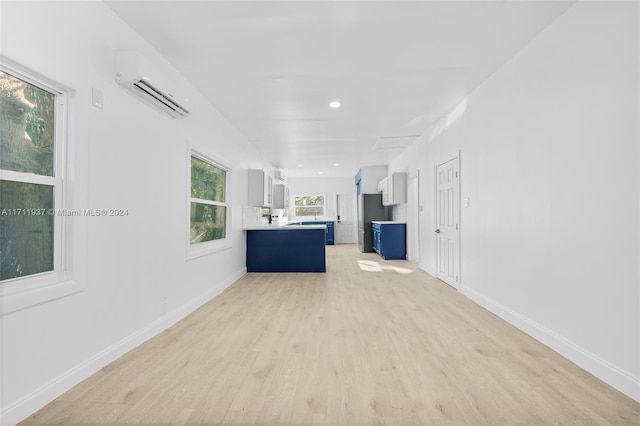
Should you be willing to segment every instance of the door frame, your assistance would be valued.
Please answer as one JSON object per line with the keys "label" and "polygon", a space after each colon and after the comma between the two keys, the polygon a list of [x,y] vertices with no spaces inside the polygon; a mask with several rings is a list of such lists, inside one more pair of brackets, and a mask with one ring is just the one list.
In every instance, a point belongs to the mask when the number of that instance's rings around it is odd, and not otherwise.
{"label": "door frame", "polygon": [[354,225],[354,230],[349,239],[351,242],[347,244],[358,244],[358,223],[357,194],[336,194],[335,198],[336,200],[336,221],[334,231],[335,229],[335,236],[334,236],[336,244],[342,244],[337,241],[339,223],[345,218],[340,219],[340,209],[339,196],[348,197],[352,200],[352,207],[354,215],[353,217]]}
{"label": "door frame", "polygon": [[433,226],[432,233],[437,227],[438,201],[439,201],[438,192],[438,186],[437,171],[438,167],[450,161],[455,160],[457,164],[458,173],[457,186],[457,209],[458,219],[457,248],[457,255],[458,261],[456,266],[457,280],[455,283],[448,283],[438,277],[439,254],[438,247],[438,240],[434,236],[434,242],[433,244],[435,256],[435,265],[434,276],[457,290],[460,288],[462,280],[462,270],[461,266],[462,250],[461,235],[462,231],[461,208],[461,182],[462,178],[461,161],[461,150],[457,150],[454,154],[442,158],[438,161],[434,163],[433,170],[434,184],[433,182],[434,194]]}
{"label": "door frame", "polygon": [[[418,169],[417,172],[414,176],[409,176],[407,187],[407,260],[414,260],[420,262],[420,237],[421,233],[420,220],[420,174]],[[411,240],[413,248],[409,243],[410,241],[409,235],[413,235]],[[413,189],[414,194],[410,194],[412,189]],[[413,199],[414,205],[410,203]]]}

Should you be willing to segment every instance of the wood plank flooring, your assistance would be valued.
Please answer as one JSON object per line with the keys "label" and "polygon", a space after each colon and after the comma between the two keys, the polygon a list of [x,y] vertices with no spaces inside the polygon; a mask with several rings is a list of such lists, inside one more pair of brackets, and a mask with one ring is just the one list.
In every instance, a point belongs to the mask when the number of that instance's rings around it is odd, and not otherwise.
{"label": "wood plank flooring", "polygon": [[174,326],[117,360],[25,420],[23,425],[182,425],[248,424],[263,425],[412,425],[640,425],[640,405],[417,268],[415,262],[384,261],[375,254],[360,254],[354,245],[327,246],[327,274],[247,274],[210,302]]}

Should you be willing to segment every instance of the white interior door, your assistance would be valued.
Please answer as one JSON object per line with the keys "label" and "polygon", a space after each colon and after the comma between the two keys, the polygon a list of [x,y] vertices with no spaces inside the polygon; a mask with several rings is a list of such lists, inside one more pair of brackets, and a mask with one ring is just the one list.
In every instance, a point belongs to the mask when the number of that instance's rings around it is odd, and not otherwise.
{"label": "white interior door", "polygon": [[419,194],[418,177],[416,176],[409,181],[407,195],[408,193],[407,206],[407,260],[419,260]]}
{"label": "white interior door", "polygon": [[357,210],[356,206],[357,200],[355,194],[342,195],[338,193],[337,198],[337,220],[335,226],[335,232],[334,239],[336,244],[352,244],[357,243]]}
{"label": "white interior door", "polygon": [[437,277],[457,289],[460,273],[460,223],[459,195],[460,189],[459,184],[460,180],[459,173],[459,158],[458,157],[436,166],[436,250],[436,257]]}

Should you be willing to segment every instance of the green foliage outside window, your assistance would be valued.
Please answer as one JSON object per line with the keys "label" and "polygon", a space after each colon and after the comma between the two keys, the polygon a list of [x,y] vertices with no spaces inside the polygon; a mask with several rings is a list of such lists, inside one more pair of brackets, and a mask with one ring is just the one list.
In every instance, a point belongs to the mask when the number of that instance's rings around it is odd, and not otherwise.
{"label": "green foliage outside window", "polygon": [[322,195],[313,195],[309,196],[295,196],[294,200],[295,216],[311,216],[315,217],[324,215],[325,197]]}
{"label": "green foliage outside window", "polygon": [[192,202],[191,205],[191,212],[190,243],[194,244],[214,240],[222,239],[226,237],[226,207],[222,206],[210,205]]}
{"label": "green foliage outside window", "polygon": [[224,202],[225,200],[226,176],[226,172],[223,170],[196,157],[192,156],[191,159],[191,197],[206,200]]}
{"label": "green foliage outside window", "polygon": [[194,244],[226,238],[227,207],[224,205],[226,201],[226,171],[195,156],[191,156],[191,187],[190,224],[190,244]]}
{"label": "green foliage outside window", "polygon": [[54,176],[55,120],[55,95],[4,72],[0,71],[0,122],[2,127],[0,145],[0,169],[49,176]]}
{"label": "green foliage outside window", "polygon": [[55,168],[55,153],[56,95],[0,70],[0,169],[19,173],[15,180],[0,180],[0,256],[0,280],[15,278],[53,270],[54,242],[54,229],[53,216],[48,213],[54,207],[54,184],[35,184],[21,181],[33,175],[53,177]]}

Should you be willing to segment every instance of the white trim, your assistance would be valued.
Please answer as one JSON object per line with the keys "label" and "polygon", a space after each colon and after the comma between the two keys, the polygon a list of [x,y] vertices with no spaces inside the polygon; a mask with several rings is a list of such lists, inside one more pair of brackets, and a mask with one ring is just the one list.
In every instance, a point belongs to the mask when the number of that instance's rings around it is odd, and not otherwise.
{"label": "white trim", "polygon": [[[305,193],[294,193],[292,197],[293,204],[291,204],[292,210],[292,217],[295,218],[305,219],[309,221],[313,221],[317,220],[321,221],[327,217],[327,193],[317,192],[309,192]],[[306,207],[304,206],[295,206],[295,197],[309,197],[313,196],[321,196],[324,198],[324,202],[322,206],[323,210],[323,214],[314,216],[300,216],[296,215],[296,207]],[[320,207],[318,206],[311,206],[314,207]]]}
{"label": "white trim", "polygon": [[441,280],[456,289],[460,288],[462,281],[462,271],[461,264],[462,254],[461,250],[462,240],[462,231],[461,202],[460,204],[462,187],[461,182],[462,173],[461,172],[461,151],[457,149],[456,153],[448,157],[445,157],[439,161],[435,162],[433,167],[434,187],[434,232],[437,227],[438,213],[438,185],[437,168],[442,165],[450,161],[454,160],[457,162],[458,176],[457,180],[458,192],[458,231],[457,235],[458,239],[457,244],[457,251],[458,261],[455,268],[458,278],[456,282],[448,282],[438,276],[439,261],[438,252],[438,241],[437,236],[434,240],[435,266],[435,277]]}
{"label": "white trim", "polygon": [[561,355],[631,398],[640,402],[640,378],[635,377],[602,359],[536,322],[465,285],[461,285],[459,290],[462,294],[545,345],[557,352]]}
{"label": "white trim", "polygon": [[0,54],[0,70],[5,71],[22,80],[34,85],[44,88],[48,91],[58,94],[62,94],[72,92],[71,88],[57,82],[52,82],[50,78],[38,72],[28,68],[13,60],[4,55]]}
{"label": "white trim", "polygon": [[220,251],[230,249],[232,245],[231,241],[226,241],[231,239],[228,234],[225,239],[209,241],[196,244],[190,244],[187,248],[186,260],[190,260],[211,254]]}
{"label": "white trim", "polygon": [[68,237],[66,218],[56,213],[67,207],[66,157],[68,148],[71,142],[68,130],[68,95],[73,90],[56,82],[5,57],[0,54],[0,70],[54,95],[55,99],[55,138],[53,176],[46,176],[0,169],[0,180],[42,185],[52,186],[54,199],[53,211],[49,210],[45,213],[53,216],[53,270],[31,275],[4,280],[0,284],[0,316],[83,291],[84,286],[72,280],[68,271],[67,260],[71,249]]}
{"label": "white trim", "polygon": [[[420,234],[421,230],[420,221],[420,184],[419,169],[417,173],[409,177],[407,181],[407,202],[406,206],[407,224],[407,260],[420,260]],[[409,202],[413,200],[413,204]]]}
{"label": "white trim", "polygon": [[200,204],[205,204],[209,205],[227,207],[226,203],[215,201],[191,197],[189,202],[194,202]]}
{"label": "white trim", "polygon": [[[232,196],[231,192],[233,175],[231,168],[225,165],[226,162],[219,156],[210,155],[199,148],[195,148],[191,143],[187,143],[187,149],[186,162],[187,166],[186,173],[186,195],[185,238],[186,242],[185,259],[190,260],[220,251],[229,249],[233,246],[233,242],[231,233],[232,229]],[[192,202],[226,207],[226,221],[225,238],[194,244],[190,244],[190,210]],[[225,203],[208,200],[203,200],[191,197],[191,158],[192,156],[225,171]]]}
{"label": "white trim", "polygon": [[11,294],[4,294],[0,299],[0,317],[12,313],[19,311],[23,309],[52,301],[81,292],[85,289],[85,285],[75,281],[69,280],[70,281],[56,282],[53,284],[41,286],[27,291],[18,292]]}
{"label": "white trim", "polygon": [[51,186],[55,186],[61,184],[62,180],[51,176],[37,175],[32,173],[28,173],[5,170],[0,169],[0,180],[23,183],[35,184],[40,185]]}
{"label": "white trim", "polygon": [[190,149],[191,155],[201,160],[202,161],[212,165],[226,172],[230,172],[231,170],[229,167],[219,162],[214,159],[209,155],[203,154],[197,149],[191,147]]}
{"label": "white trim", "polygon": [[427,264],[420,261],[418,263],[418,267],[423,271],[428,274],[437,279],[436,271],[430,268]]}
{"label": "white trim", "polygon": [[178,322],[206,303],[213,299],[229,286],[246,274],[246,268],[242,268],[215,287],[194,298],[175,310],[154,321],[111,346],[103,350],[42,386],[19,400],[7,406],[0,416],[0,424],[4,426],[16,424],[35,412],[59,396],[120,357]]}

